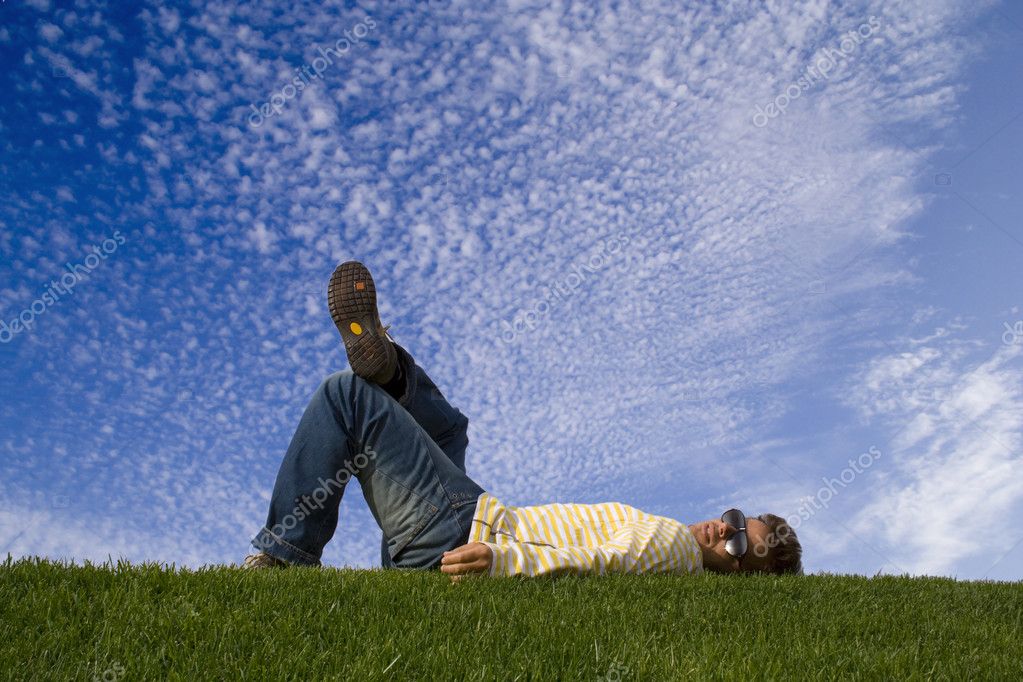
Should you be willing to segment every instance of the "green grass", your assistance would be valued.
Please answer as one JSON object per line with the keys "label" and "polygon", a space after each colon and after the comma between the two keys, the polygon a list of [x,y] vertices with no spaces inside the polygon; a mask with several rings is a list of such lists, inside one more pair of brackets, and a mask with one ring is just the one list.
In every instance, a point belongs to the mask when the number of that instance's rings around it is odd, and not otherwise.
{"label": "green grass", "polygon": [[475,580],[455,585],[438,572],[372,571],[294,568],[266,572],[224,568],[177,572],[152,566],[78,567],[33,560],[0,563],[0,670],[13,679],[232,679],[615,680],[709,679],[1022,679],[1023,587],[1020,583],[977,583],[931,578],[824,576],[620,576],[593,578]]}

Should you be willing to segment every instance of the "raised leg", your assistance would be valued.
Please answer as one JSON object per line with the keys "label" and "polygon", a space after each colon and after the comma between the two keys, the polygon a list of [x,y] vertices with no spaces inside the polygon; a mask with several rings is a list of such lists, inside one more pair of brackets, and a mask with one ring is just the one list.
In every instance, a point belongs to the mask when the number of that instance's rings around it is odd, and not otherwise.
{"label": "raised leg", "polygon": [[[468,442],[467,434],[468,418],[449,403],[425,371],[404,348],[394,343],[405,380],[400,396],[395,396],[399,403],[415,420],[459,470],[466,472],[465,459]],[[389,542],[385,532],[381,544],[381,563],[385,568],[393,566],[388,551]]]}
{"label": "raised leg", "polygon": [[[338,509],[346,484],[353,475],[358,478],[370,509],[386,539],[385,553],[390,566],[420,568],[437,566],[443,552],[466,542],[477,498],[484,490],[464,473],[464,445],[460,468],[406,409],[379,387],[349,372],[339,372],[327,378],[314,393],[282,462],[274,489],[266,525],[257,535],[252,544],[267,553],[293,563],[318,564],[325,544],[332,538],[338,522]],[[424,405],[420,415],[435,428],[445,411],[440,407],[434,415]],[[418,406],[419,383],[407,397]],[[453,434],[446,441],[456,449],[457,428],[448,428]]]}

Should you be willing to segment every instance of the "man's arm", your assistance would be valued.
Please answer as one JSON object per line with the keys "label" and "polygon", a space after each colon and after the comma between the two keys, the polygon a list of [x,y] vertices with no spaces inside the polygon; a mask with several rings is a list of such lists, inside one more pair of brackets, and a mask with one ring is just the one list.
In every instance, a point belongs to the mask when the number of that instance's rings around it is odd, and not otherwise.
{"label": "man's arm", "polygon": [[[477,542],[467,544],[445,553],[442,559],[441,570],[456,581],[465,575],[486,574],[493,576],[583,574],[623,573],[674,570],[686,565],[674,545],[655,543],[632,543],[637,527],[631,524],[622,529],[606,542],[596,547],[573,546],[562,548],[533,543],[515,542],[504,544]],[[633,552],[628,549],[638,544],[643,548]]]}
{"label": "man's arm", "polygon": [[474,542],[459,547],[446,553],[442,559],[441,571],[451,576],[454,582],[468,575],[487,574],[493,576],[505,576],[522,575],[533,577],[544,575],[577,574],[602,574],[606,572],[626,572],[634,562],[621,548],[604,546],[595,549],[583,547],[557,548],[529,543],[514,543],[499,545],[490,543]]}

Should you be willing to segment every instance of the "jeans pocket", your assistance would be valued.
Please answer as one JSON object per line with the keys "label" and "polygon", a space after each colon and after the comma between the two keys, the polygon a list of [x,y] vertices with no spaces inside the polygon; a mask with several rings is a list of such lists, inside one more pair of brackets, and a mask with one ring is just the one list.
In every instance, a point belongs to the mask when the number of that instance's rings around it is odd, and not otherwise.
{"label": "jeans pocket", "polygon": [[373,472],[368,485],[363,486],[366,499],[387,541],[387,551],[392,560],[416,538],[439,512],[439,507],[405,485],[385,473],[378,467]]}

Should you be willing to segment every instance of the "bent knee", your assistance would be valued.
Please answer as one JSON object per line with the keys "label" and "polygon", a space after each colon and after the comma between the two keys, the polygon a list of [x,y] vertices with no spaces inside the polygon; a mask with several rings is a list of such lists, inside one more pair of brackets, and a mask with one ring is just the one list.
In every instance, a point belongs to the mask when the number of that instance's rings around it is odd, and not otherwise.
{"label": "bent knee", "polygon": [[349,395],[357,386],[358,382],[366,381],[349,370],[343,370],[331,374],[324,379],[321,383],[318,392],[322,392],[334,395]]}

